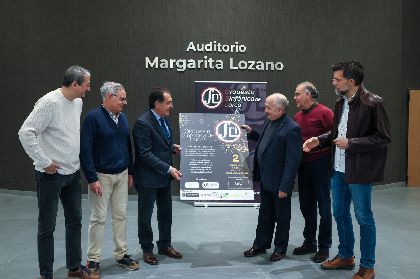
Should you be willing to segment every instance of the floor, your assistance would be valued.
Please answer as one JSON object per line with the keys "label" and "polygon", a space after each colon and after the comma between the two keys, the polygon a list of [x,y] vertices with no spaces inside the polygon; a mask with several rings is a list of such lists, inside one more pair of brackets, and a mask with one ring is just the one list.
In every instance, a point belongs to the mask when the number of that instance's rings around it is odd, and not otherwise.
{"label": "floor", "polygon": [[[268,260],[270,253],[252,258],[243,258],[243,251],[250,247],[254,237],[258,213],[255,207],[196,207],[175,199],[173,205],[173,246],[184,254],[183,260],[176,260],[158,256],[160,264],[156,266],[145,265],[140,259],[141,268],[137,271],[128,271],[115,265],[112,256],[113,245],[110,219],[108,218],[104,235],[103,258],[101,265],[101,278],[199,278],[203,279],[212,278],[341,278],[350,278],[356,271],[324,271],[316,264],[310,261],[309,256],[293,256],[291,251],[302,243],[303,220],[300,213],[297,195],[292,196],[292,218],[289,247],[286,259],[271,264]],[[379,187],[373,193],[373,204],[377,227],[376,278],[408,278],[412,279],[420,278],[419,258],[420,250],[420,189],[401,187]],[[39,278],[36,247],[37,203],[34,193],[0,190],[0,278]],[[55,236],[55,262],[54,266],[55,278],[65,278],[64,219],[62,209],[58,214]],[[136,259],[142,255],[137,242],[137,203],[135,197],[130,197],[128,208],[128,241],[129,251]],[[86,259],[87,231],[89,215],[88,201],[83,197],[83,224],[82,239],[83,259]],[[333,229],[333,245],[330,253],[333,257],[337,251],[337,232]],[[355,252],[357,261],[360,254],[358,248]],[[358,226],[355,225],[355,235],[358,235]],[[154,231],[157,232],[156,222],[154,221]],[[357,238],[356,247],[360,246]]]}

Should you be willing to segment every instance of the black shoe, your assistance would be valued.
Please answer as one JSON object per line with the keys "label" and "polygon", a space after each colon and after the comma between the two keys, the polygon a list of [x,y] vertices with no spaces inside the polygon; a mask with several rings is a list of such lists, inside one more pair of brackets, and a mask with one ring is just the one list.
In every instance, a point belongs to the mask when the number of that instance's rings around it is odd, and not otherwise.
{"label": "black shoe", "polygon": [[285,256],[285,254],[283,253],[275,252],[274,251],[270,257],[270,261],[273,262],[279,261],[283,259]]}
{"label": "black shoe", "polygon": [[312,261],[316,263],[321,263],[327,260],[329,256],[329,252],[327,251],[320,250],[318,251],[317,251],[315,255],[312,257]]}
{"label": "black shoe", "polygon": [[89,261],[87,261],[87,263],[86,267],[89,271],[90,279],[99,279],[100,277],[99,264],[100,266],[99,262]]}
{"label": "black shoe", "polygon": [[116,264],[125,268],[128,270],[132,271],[137,270],[139,269],[139,265],[138,262],[134,261],[131,257],[131,256],[126,254],[121,259],[116,261]]}
{"label": "black shoe", "polygon": [[315,247],[308,246],[308,245],[304,243],[299,247],[298,247],[293,250],[293,255],[303,255],[315,253],[317,252],[317,248]]}
{"label": "black shoe", "polygon": [[259,254],[264,254],[266,253],[266,249],[260,249],[254,246],[251,247],[251,248],[245,251],[244,252],[244,256],[247,257],[254,257],[258,255]]}

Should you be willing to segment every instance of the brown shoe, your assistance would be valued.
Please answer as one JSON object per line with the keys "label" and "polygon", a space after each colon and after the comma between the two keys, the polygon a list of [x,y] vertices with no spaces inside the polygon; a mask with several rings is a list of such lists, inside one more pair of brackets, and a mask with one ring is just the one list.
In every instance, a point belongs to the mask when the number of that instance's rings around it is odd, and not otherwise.
{"label": "brown shoe", "polygon": [[74,270],[68,270],[67,279],[81,278],[82,279],[89,279],[89,274],[85,267],[81,265],[82,266],[80,266]]}
{"label": "brown shoe", "polygon": [[277,252],[273,252],[272,255],[271,255],[269,260],[272,262],[274,262],[282,260],[285,256],[285,254],[282,254]]}
{"label": "brown shoe", "polygon": [[247,257],[254,257],[260,254],[264,254],[266,253],[266,249],[262,249],[255,247],[257,246],[252,246],[251,248],[245,251],[244,252],[244,256]]}
{"label": "brown shoe", "polygon": [[182,254],[174,249],[173,247],[169,247],[167,248],[161,249],[157,252],[161,255],[165,255],[171,258],[177,259],[181,259],[182,258]]}
{"label": "brown shoe", "polygon": [[153,253],[154,252],[144,252],[143,255],[143,259],[145,263],[152,265],[157,265],[158,263],[158,261]]}
{"label": "brown shoe", "polygon": [[374,268],[369,268],[361,267],[360,265],[359,271],[351,278],[354,279],[371,279],[375,278],[375,275]]}
{"label": "brown shoe", "polygon": [[45,276],[41,275],[40,279],[53,279],[53,276],[51,275],[47,275]]}
{"label": "brown shoe", "polygon": [[339,270],[343,269],[346,270],[350,270],[354,269],[355,266],[354,257],[349,258],[347,259],[343,259],[338,256],[338,255],[333,258],[334,259],[328,260],[326,261],[321,264],[321,268],[325,270]]}

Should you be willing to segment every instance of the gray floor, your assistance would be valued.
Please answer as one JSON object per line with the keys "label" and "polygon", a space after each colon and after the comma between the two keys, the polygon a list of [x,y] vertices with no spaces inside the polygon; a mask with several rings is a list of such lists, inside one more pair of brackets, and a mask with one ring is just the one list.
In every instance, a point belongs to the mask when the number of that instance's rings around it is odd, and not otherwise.
{"label": "gray floor", "polygon": [[[197,207],[174,200],[173,223],[173,246],[184,254],[183,260],[175,260],[159,256],[160,264],[156,266],[145,265],[141,260],[141,268],[137,271],[129,272],[115,265],[112,256],[113,247],[111,225],[108,217],[105,235],[101,268],[103,278],[230,278],[350,278],[355,271],[322,271],[318,265],[311,262],[308,256],[292,256],[291,251],[302,242],[303,220],[300,213],[297,195],[292,198],[292,220],[287,258],[277,263],[268,262],[269,254],[252,258],[245,258],[241,255],[253,242],[258,212],[257,208],[241,207],[211,207],[207,208]],[[377,228],[377,251],[376,278],[420,278],[420,239],[420,189],[393,187],[386,189],[375,190],[373,194],[373,202]],[[36,246],[37,209],[36,199],[32,194],[24,194],[4,190],[0,192],[0,278],[38,278]],[[58,215],[55,237],[55,263],[54,267],[56,278],[65,278],[64,219],[61,209]],[[133,198],[128,205],[128,237],[129,251],[136,259],[141,255],[137,241],[137,203]],[[83,229],[82,240],[83,258],[85,261],[89,210],[88,201],[83,199]],[[337,252],[337,235],[334,228],[332,255]],[[355,250],[357,260],[360,252]],[[358,229],[356,224],[355,229],[358,236]],[[154,232],[157,226],[154,221]],[[360,246],[357,239],[356,247]]]}

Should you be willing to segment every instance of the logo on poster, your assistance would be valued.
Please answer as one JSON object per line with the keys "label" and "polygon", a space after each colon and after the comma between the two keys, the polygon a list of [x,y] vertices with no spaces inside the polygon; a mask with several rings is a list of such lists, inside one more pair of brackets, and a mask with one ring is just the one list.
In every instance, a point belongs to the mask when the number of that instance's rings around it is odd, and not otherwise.
{"label": "logo on poster", "polygon": [[209,109],[214,109],[218,107],[222,102],[222,94],[217,88],[213,87],[209,87],[204,90],[203,91],[201,95],[201,101],[204,106]]}
{"label": "logo on poster", "polygon": [[216,130],[216,134],[217,138],[223,142],[227,143],[231,143],[235,142],[240,139],[241,134],[241,130],[239,125],[232,121],[223,121],[219,123],[218,123],[215,130]]}
{"label": "logo on poster", "polygon": [[199,187],[199,183],[197,182],[185,182],[185,188],[188,189],[198,189]]}
{"label": "logo on poster", "polygon": [[218,189],[219,187],[219,182],[203,182],[202,185],[203,189]]}

